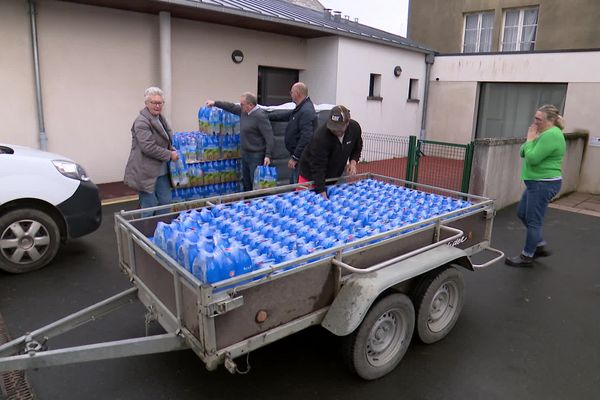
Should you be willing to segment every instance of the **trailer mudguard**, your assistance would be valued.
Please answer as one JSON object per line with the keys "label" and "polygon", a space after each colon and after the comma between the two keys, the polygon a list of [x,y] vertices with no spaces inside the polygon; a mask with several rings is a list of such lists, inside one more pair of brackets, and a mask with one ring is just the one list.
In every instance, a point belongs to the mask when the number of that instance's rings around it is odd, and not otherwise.
{"label": "trailer mudguard", "polygon": [[397,284],[423,274],[440,266],[450,263],[457,264],[472,270],[471,263],[464,250],[446,245],[442,245],[376,271],[363,274],[355,273],[347,280],[334,300],[321,324],[325,328],[338,336],[345,336],[353,332],[360,324],[376,298],[385,290]]}

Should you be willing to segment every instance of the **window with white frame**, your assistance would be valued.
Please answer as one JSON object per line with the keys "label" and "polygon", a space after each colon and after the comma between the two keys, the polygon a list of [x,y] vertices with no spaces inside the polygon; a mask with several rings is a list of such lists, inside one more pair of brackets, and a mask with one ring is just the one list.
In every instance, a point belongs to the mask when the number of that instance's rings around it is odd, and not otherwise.
{"label": "window with white frame", "polygon": [[538,17],[538,7],[533,8],[513,9],[504,11],[504,26],[502,34],[501,47],[501,51],[530,51],[534,50],[536,38]]}
{"label": "window with white frame", "polygon": [[491,51],[492,36],[494,20],[494,12],[481,12],[479,13],[465,14],[464,24],[463,53],[486,52]]}

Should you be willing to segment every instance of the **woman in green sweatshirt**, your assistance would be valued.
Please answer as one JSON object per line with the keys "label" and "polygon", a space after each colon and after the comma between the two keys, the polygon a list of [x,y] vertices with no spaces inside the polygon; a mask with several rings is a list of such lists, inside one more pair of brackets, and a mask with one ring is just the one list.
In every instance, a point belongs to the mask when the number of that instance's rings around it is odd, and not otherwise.
{"label": "woman in green sweatshirt", "polygon": [[527,134],[527,141],[520,147],[520,155],[523,159],[522,171],[521,175],[526,187],[519,204],[517,214],[519,218],[527,228],[527,235],[524,248],[520,255],[513,257],[507,257],[505,263],[511,266],[531,266],[534,258],[548,256],[550,253],[542,236],[542,228],[545,212],[550,201],[560,191],[562,180],[561,171],[566,145],[563,132],[564,124],[557,108],[552,105],[544,105],[536,111],[533,124],[529,128]]}

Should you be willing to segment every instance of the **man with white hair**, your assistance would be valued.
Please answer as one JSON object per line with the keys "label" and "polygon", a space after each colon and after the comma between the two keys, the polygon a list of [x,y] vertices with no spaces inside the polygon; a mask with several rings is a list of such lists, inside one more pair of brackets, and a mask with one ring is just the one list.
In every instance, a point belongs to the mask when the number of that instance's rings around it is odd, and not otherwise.
{"label": "man with white hair", "polygon": [[170,180],[169,176],[168,161],[177,161],[179,156],[172,146],[171,130],[165,118],[161,114],[164,103],[164,96],[162,90],[157,87],[150,87],[144,92],[145,107],[140,111],[131,128],[132,142],[129,158],[125,170],[124,183],[133,189],[138,191],[140,207],[145,208],[168,204],[172,201]]}

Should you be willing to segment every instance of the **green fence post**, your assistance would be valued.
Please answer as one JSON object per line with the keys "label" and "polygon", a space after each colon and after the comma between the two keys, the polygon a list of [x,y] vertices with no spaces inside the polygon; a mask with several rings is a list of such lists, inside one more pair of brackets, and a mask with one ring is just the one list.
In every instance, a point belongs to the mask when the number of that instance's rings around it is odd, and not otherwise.
{"label": "green fence post", "polygon": [[474,153],[474,142],[470,142],[465,149],[465,157],[463,167],[463,172],[461,188],[461,192],[465,193],[469,193],[470,178],[471,174],[472,164]]}
{"label": "green fence post", "polygon": [[416,146],[417,139],[416,136],[409,136],[409,144],[407,161],[406,168],[406,181],[413,181],[413,176],[415,164],[417,147]]}

